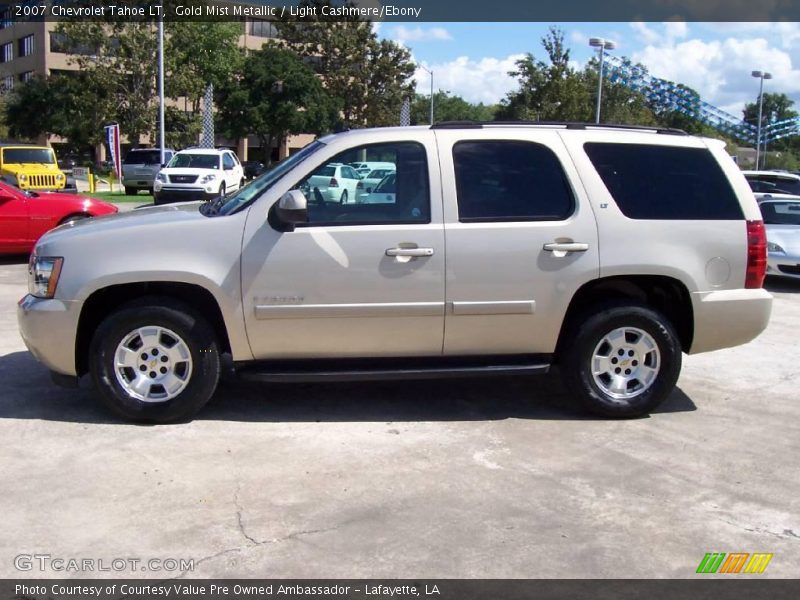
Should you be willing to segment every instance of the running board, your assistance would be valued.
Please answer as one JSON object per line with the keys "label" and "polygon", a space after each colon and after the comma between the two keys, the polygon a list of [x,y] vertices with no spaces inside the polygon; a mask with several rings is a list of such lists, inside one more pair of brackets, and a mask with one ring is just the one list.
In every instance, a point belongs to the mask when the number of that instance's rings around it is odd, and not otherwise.
{"label": "running board", "polygon": [[244,366],[236,371],[237,377],[243,380],[272,383],[377,381],[406,379],[413,380],[472,377],[546,374],[550,367],[549,362],[516,362],[488,364],[457,364],[437,365],[399,366],[390,368],[383,365],[369,366],[326,368],[314,368],[310,365],[292,365],[284,361],[279,365],[272,365],[265,363]]}

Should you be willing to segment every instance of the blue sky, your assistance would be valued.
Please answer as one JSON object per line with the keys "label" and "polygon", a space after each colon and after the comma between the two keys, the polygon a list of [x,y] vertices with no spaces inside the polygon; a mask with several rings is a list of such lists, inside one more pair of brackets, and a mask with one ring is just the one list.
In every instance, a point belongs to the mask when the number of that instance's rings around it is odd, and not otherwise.
{"label": "blue sky", "polygon": [[[745,103],[754,100],[758,92],[758,81],[750,76],[752,70],[771,71],[775,78],[767,83],[765,91],[786,93],[800,104],[800,23],[638,23],[553,23],[564,31],[576,65],[581,66],[590,58],[592,50],[588,45],[588,37],[603,37],[617,42],[616,55],[628,57],[647,66],[652,75],[688,85],[700,92],[703,99],[739,116]],[[432,69],[435,74],[435,88],[458,94],[473,102],[496,102],[517,85],[507,74],[521,54],[530,52],[539,57],[545,57],[540,42],[551,23],[391,23],[378,24],[378,32],[383,37],[397,41],[410,48],[415,61]],[[418,92],[427,94],[430,86],[429,74],[420,69],[416,73]]]}

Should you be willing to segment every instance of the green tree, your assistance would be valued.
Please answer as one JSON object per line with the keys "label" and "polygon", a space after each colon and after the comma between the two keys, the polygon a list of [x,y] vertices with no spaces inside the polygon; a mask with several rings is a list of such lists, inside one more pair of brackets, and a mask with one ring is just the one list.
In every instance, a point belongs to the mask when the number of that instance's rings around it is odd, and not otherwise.
{"label": "green tree", "polygon": [[[436,122],[447,121],[491,121],[494,117],[496,107],[481,103],[473,104],[468,102],[458,95],[452,95],[446,91],[439,91],[434,94],[434,117]],[[412,102],[411,111],[411,121],[412,125],[426,124],[430,123],[430,96],[417,94]]]}
{"label": "green tree", "polygon": [[548,33],[541,41],[547,57],[546,61],[538,60],[530,52],[516,63],[516,70],[508,73],[519,80],[520,88],[508,94],[498,109],[497,114],[498,119],[513,119],[551,121],[588,121],[591,114],[591,95],[584,77],[570,64],[570,52],[564,42],[564,32],[552,26]]}
{"label": "green tree", "polygon": [[55,30],[66,39],[64,43],[80,52],[70,56],[70,62],[89,74],[94,88],[106,90],[110,99],[112,116],[120,125],[121,130],[135,146],[139,144],[140,137],[155,130],[156,108],[156,77],[157,63],[154,59],[156,48],[156,38],[155,27],[151,23],[131,21],[101,22],[82,21],[62,21]]}
{"label": "green tree", "polygon": [[246,56],[241,74],[221,90],[217,118],[221,131],[233,138],[239,138],[249,134],[255,135],[260,141],[265,164],[270,164],[271,149],[274,143],[280,143],[287,135],[305,132],[320,133],[330,129],[335,116],[335,105],[330,100],[318,78],[292,51],[269,45]]}
{"label": "green tree", "polygon": [[300,7],[315,7],[317,17],[300,21],[283,20],[277,21],[279,33],[289,46],[321,75],[328,94],[336,100],[344,127],[352,128],[374,125],[397,124],[403,98],[412,96],[414,66],[408,50],[388,40],[378,40],[370,22],[353,17],[322,17],[322,6],[332,6],[331,0],[301,0]]}

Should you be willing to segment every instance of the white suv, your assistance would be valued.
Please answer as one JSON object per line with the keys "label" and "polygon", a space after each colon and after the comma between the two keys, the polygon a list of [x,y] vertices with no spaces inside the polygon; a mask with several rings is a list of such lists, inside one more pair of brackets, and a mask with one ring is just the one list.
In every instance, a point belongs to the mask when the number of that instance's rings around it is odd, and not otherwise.
{"label": "white suv", "polygon": [[[435,126],[354,130],[316,140],[223,201],[193,206],[148,207],[128,214],[87,220],[46,233],[37,243],[30,262],[30,294],[19,302],[18,317],[24,342],[60,383],[75,383],[79,375],[91,373],[101,397],[113,410],[131,419],[164,422],[189,418],[211,398],[221,373],[220,355],[230,354],[239,377],[276,382],[545,373],[556,364],[575,399],[593,412],[613,418],[646,414],[673,393],[684,353],[706,352],[749,342],[767,326],[773,298],[761,287],[768,260],[763,218],[745,179],[720,142],[672,131],[574,124],[439,124]],[[332,166],[363,160],[390,160],[396,167],[390,184],[367,203],[327,201],[314,181],[330,183]]]}
{"label": "white suv", "polygon": [[190,148],[177,153],[158,174],[154,182],[154,194],[155,204],[162,204],[180,201],[210,200],[236,190],[244,185],[244,172],[241,163],[233,152],[226,149]]}

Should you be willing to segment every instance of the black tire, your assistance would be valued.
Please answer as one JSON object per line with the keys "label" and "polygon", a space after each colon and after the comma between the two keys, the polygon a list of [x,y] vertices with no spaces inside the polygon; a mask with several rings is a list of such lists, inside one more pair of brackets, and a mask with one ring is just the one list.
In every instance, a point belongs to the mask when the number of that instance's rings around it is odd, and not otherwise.
{"label": "black tire", "polygon": [[133,187],[125,186],[124,189],[126,195],[137,195],[138,193],[138,188]]}
{"label": "black tire", "polygon": [[61,225],[78,221],[90,218],[92,215],[82,214],[72,214],[74,215],[69,215],[61,220],[58,225]]}
{"label": "black tire", "polygon": [[[214,331],[204,318],[190,307],[168,298],[145,298],[125,305],[107,317],[97,329],[91,342],[89,364],[92,378],[102,400],[113,411],[124,418],[140,422],[163,423],[185,421],[191,419],[211,398],[217,386],[220,374],[220,354]],[[118,346],[127,335],[139,327],[156,326],[165,328],[180,336],[188,348],[192,361],[191,373],[185,388],[172,399],[156,402],[146,402],[127,392],[117,378],[114,366],[115,354]]]}
{"label": "black tire", "polygon": [[340,197],[339,203],[342,205],[347,204],[348,197],[348,193],[345,189]]}
{"label": "black tire", "polygon": [[218,195],[221,197],[224,197],[226,193],[226,187],[224,182],[220,184],[219,193]]}
{"label": "black tire", "polygon": [[[600,416],[616,418],[628,418],[646,415],[667,398],[674,388],[680,373],[682,358],[680,342],[671,323],[661,314],[651,308],[634,304],[609,304],[599,306],[576,317],[565,333],[566,339],[562,340],[560,356],[560,370],[566,387],[585,409]],[[651,384],[638,394],[625,398],[615,398],[598,384],[592,372],[592,360],[595,350],[607,334],[621,327],[635,328],[648,334],[658,349],[658,372]],[[633,373],[638,363],[630,363],[625,353],[618,359],[615,353],[612,360],[619,360],[620,369],[630,366]],[[638,380],[634,380],[630,391],[635,392]],[[656,353],[652,353],[646,360],[653,360]]]}

